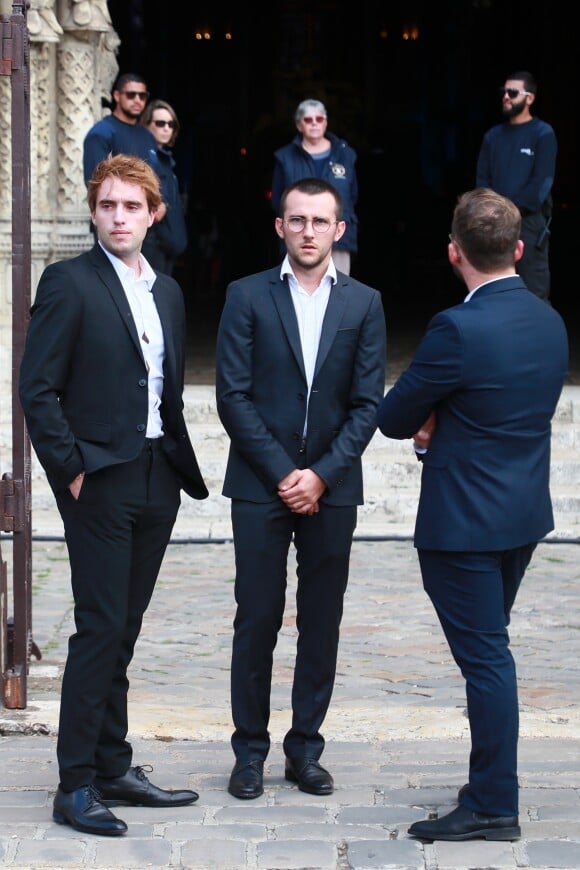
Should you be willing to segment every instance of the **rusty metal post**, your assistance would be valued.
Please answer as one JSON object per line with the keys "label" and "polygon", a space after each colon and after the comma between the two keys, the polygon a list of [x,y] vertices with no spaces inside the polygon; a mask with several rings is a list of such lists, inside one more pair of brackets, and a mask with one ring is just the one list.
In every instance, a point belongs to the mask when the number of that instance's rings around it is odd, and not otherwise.
{"label": "rusty metal post", "polygon": [[3,530],[13,532],[13,619],[7,619],[8,645],[7,661],[3,676],[5,707],[24,709],[27,703],[27,679],[31,651],[40,658],[40,654],[32,639],[31,492],[31,448],[18,393],[19,370],[25,342],[31,299],[31,207],[30,184],[30,61],[26,11],[30,2],[13,2],[11,16],[1,16],[2,51],[0,73],[11,77],[12,164],[12,446],[13,474],[2,474],[2,512]]}

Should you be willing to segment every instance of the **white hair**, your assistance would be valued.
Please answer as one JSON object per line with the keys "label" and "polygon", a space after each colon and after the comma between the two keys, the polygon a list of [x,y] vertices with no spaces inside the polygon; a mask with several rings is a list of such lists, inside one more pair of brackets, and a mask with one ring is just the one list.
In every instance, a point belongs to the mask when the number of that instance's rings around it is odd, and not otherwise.
{"label": "white hair", "polygon": [[316,112],[327,117],[326,109],[324,105],[321,101],[313,99],[307,99],[298,104],[294,118],[296,123],[299,123],[308,112]]}

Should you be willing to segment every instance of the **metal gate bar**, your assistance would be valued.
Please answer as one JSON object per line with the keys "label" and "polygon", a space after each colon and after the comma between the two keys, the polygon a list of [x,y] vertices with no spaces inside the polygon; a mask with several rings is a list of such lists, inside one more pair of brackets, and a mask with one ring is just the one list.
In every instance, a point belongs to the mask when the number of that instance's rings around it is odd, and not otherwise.
{"label": "metal gate bar", "polygon": [[31,299],[31,208],[30,185],[30,59],[26,12],[29,2],[13,2],[11,16],[0,16],[1,51],[0,74],[10,76],[11,87],[12,177],[12,450],[13,472],[3,474],[0,483],[0,494],[2,501],[2,531],[12,532],[13,562],[12,588],[13,618],[9,617],[6,599],[9,591],[6,585],[2,610],[3,686],[3,698],[5,707],[24,709],[27,704],[27,679],[31,652],[40,658],[40,653],[32,639],[31,528],[31,448],[18,393],[18,375],[25,342]]}

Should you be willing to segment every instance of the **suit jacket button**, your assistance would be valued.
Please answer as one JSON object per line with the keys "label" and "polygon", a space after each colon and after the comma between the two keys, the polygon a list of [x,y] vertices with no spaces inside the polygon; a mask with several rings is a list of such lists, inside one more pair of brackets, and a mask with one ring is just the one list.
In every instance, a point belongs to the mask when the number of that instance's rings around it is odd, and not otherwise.
{"label": "suit jacket button", "polygon": [[137,424],[137,431],[142,432],[145,430],[146,430],[146,424],[141,423],[143,424]]}
{"label": "suit jacket button", "polygon": [[147,386],[147,380],[143,378],[139,380],[138,384],[140,387],[144,387]]}

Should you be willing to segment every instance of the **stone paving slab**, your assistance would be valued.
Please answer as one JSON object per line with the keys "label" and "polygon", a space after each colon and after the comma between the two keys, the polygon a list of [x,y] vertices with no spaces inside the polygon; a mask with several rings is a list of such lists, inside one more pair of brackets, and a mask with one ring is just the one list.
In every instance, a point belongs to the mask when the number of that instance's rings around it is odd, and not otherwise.
{"label": "stone paving slab", "polygon": [[[355,542],[343,621],[335,693],[324,728],[327,744],[323,760],[335,776],[336,792],[325,799],[307,795],[285,781],[281,741],[289,723],[289,702],[295,646],[294,575],[289,571],[287,610],[275,655],[271,726],[272,749],[265,765],[265,794],[255,801],[241,802],[226,793],[233,758],[230,745],[229,664],[233,614],[233,544],[170,544],[131,668],[130,728],[136,763],[153,765],[152,780],[165,787],[192,787],[201,794],[196,805],[170,810],[120,807],[116,813],[130,825],[127,836],[113,839],[86,836],[51,821],[51,806],[58,777],[55,754],[60,682],[73,616],[65,545],[58,541],[33,541],[33,636],[42,653],[41,661],[31,660],[26,710],[0,709],[0,865],[17,870],[168,867],[183,870],[327,870],[506,868],[580,868],[580,579],[579,544],[545,542],[538,547],[514,610],[510,632],[519,676],[521,711],[520,770],[520,820],[523,838],[517,843],[421,843],[406,836],[410,822],[454,807],[457,790],[465,781],[469,748],[464,689],[422,585],[415,550],[409,541]],[[9,545],[2,541],[2,556],[10,562]]]}

